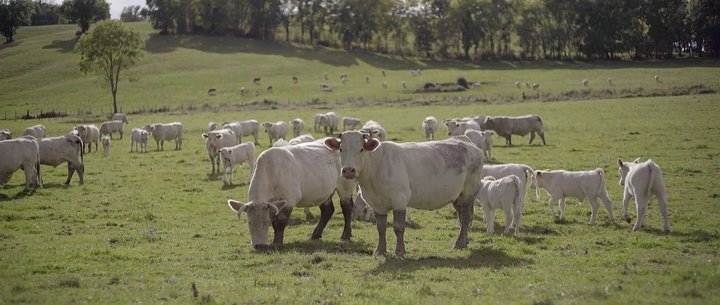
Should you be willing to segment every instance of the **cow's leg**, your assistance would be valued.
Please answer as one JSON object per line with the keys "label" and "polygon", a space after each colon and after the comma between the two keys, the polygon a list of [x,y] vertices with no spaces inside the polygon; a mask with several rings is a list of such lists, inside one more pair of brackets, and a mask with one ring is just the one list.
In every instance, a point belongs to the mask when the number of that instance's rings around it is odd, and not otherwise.
{"label": "cow's leg", "polygon": [[331,197],[324,202],[324,203],[319,206],[320,210],[320,219],[318,223],[311,236],[311,239],[321,239],[323,231],[333,214],[335,209]]}
{"label": "cow's leg", "polygon": [[522,206],[523,205],[515,207],[515,209],[513,215],[513,224],[515,228],[514,236],[519,236],[520,234],[520,228],[522,212]]}
{"label": "cow's leg", "polygon": [[540,137],[543,143],[543,145],[546,145],[546,141],[544,135],[544,131],[539,131],[538,134]]}
{"label": "cow's leg", "polygon": [[[658,198],[659,209],[663,219],[664,232],[668,234],[671,230],[670,229],[667,208],[667,201],[666,194],[663,190],[659,190],[661,191],[656,192],[657,200]],[[664,186],[663,184],[663,188],[664,190]]]}
{"label": "cow's leg", "polygon": [[160,141],[157,141],[156,139],[156,151],[159,151],[160,149]]}
{"label": "cow's leg", "polygon": [[74,175],[75,169],[73,165],[69,162],[67,164],[67,173],[68,171],[67,179],[65,183],[65,185],[69,185],[72,177]]}
{"label": "cow's leg", "polygon": [[600,199],[603,203],[608,213],[608,215],[610,222],[615,223],[615,221],[612,210],[612,203],[609,197],[608,196],[607,192],[602,192],[600,195]]}
{"label": "cow's leg", "polygon": [[404,234],[406,222],[406,210],[393,210],[393,226],[394,232],[396,236],[396,245],[395,256],[398,258],[403,258],[405,253]]}
{"label": "cow's leg", "polygon": [[492,209],[485,205],[484,204],[482,208],[483,210],[483,217],[486,224],[486,233],[490,235],[494,233],[494,212]]}
{"label": "cow's leg", "polygon": [[285,209],[280,209],[279,213],[271,219],[272,224],[274,231],[274,235],[273,244],[283,244],[284,232],[290,218],[290,214],[292,213],[292,208],[283,208]]}
{"label": "cow's leg", "polygon": [[343,231],[341,235],[341,241],[350,241],[352,236],[352,226],[351,228],[352,212],[354,203],[351,196],[346,199],[340,199],[340,204],[343,215],[344,221],[344,226]]}
{"label": "cow's leg", "polygon": [[215,160],[212,155],[211,156],[209,152],[208,154],[211,164],[212,167],[210,175],[214,175],[215,173]]}
{"label": "cow's leg", "polygon": [[560,219],[564,219],[565,217],[565,199],[564,197],[559,200],[560,215]]}
{"label": "cow's leg", "polygon": [[123,137],[123,131],[121,130],[119,131],[120,137],[121,140]]}
{"label": "cow's leg", "polygon": [[460,223],[460,232],[457,240],[455,246],[456,249],[463,249],[467,247],[468,243],[468,231],[472,221],[473,211],[473,204],[474,198],[469,202],[461,201],[460,197],[453,202],[453,205],[457,211],[459,223]]}
{"label": "cow's leg", "polygon": [[632,230],[635,231],[639,230],[643,227],[645,219],[648,204],[649,198],[647,198],[651,196],[637,196],[636,194],[635,198],[636,204],[637,216],[635,224]]}
{"label": "cow's leg", "polygon": [[386,254],[386,236],[387,218],[387,214],[382,215],[375,213],[376,221],[376,226],[378,234],[378,243],[373,256],[381,256]]}
{"label": "cow's leg", "polygon": [[503,232],[503,235],[507,236],[509,233],[510,227],[514,224],[513,220],[512,211],[512,207],[510,206],[506,206],[503,208],[505,219],[505,228]]}
{"label": "cow's leg", "polygon": [[549,206],[551,213],[551,215],[554,219],[555,215],[554,210],[554,205],[558,200],[557,198],[551,195],[551,197],[549,201]]}
{"label": "cow's leg", "polygon": [[535,137],[535,132],[530,132],[530,135],[529,144],[533,144],[532,143]]}
{"label": "cow's leg", "polygon": [[590,225],[596,224],[599,210],[599,203],[597,202],[597,198],[591,196],[588,199],[590,203],[591,207],[591,215],[589,223]]}
{"label": "cow's leg", "polygon": [[622,202],[623,208],[623,216],[627,223],[631,223],[631,218],[629,217],[628,208],[629,202],[632,196],[626,188],[624,191]]}

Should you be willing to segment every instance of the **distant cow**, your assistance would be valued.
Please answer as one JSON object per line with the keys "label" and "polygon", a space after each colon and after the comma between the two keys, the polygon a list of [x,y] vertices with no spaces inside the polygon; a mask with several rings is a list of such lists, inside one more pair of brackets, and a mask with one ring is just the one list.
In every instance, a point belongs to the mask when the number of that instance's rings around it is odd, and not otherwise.
{"label": "distant cow", "polygon": [[229,129],[222,129],[208,132],[202,134],[202,136],[205,140],[205,144],[212,167],[210,175],[220,174],[220,159],[219,152],[220,148],[231,147],[237,144],[235,135],[233,131]]}
{"label": "distant cow", "polygon": [[267,134],[270,142],[270,146],[272,146],[273,141],[280,139],[285,139],[288,129],[288,124],[283,121],[279,121],[274,123],[272,122],[264,122],[262,125],[266,134]]}
{"label": "distant cow", "polygon": [[111,145],[111,141],[110,137],[106,136],[104,136],[101,138],[101,142],[103,146],[103,157],[108,157],[109,155],[109,150]]}
{"label": "distant cow", "polygon": [[[258,139],[259,131],[259,124],[257,120],[244,120],[246,121],[230,122],[224,122],[222,125],[224,126],[230,123],[235,123],[239,124],[240,129],[233,129],[234,132],[236,132],[236,136],[240,137],[249,136],[253,136],[254,142],[255,145],[259,145]],[[238,143],[242,142],[238,137]]]}
{"label": "distant cow", "polygon": [[268,243],[268,231],[271,223],[274,230],[273,244],[282,244],[284,239],[284,231],[288,223],[293,208],[297,207],[301,208],[319,206],[321,210],[320,219],[310,238],[319,240],[335,209],[332,202],[333,193],[338,192],[345,223],[340,239],[350,241],[352,233],[351,223],[352,195],[353,182],[349,180],[343,179],[340,174],[340,160],[337,153],[329,150],[320,141],[304,144],[270,148],[259,155],[252,176],[248,192],[248,204],[233,200],[228,200],[228,205],[239,217],[242,212],[247,213],[248,224],[252,246],[256,249],[264,248]]}
{"label": "distant cow", "polygon": [[257,77],[253,79],[253,83],[256,85],[259,85],[261,81],[261,78],[259,77]]}
{"label": "distant cow", "polygon": [[300,136],[300,135],[304,129],[304,122],[302,119],[298,118],[295,118],[297,119],[293,119],[290,123],[292,128],[293,133],[293,137],[297,137]]}
{"label": "distant cow", "polygon": [[133,152],[133,148],[136,152],[140,152],[147,153],[148,132],[146,130],[139,128],[133,128],[131,132],[131,147],[130,152]]}
{"label": "distant cow", "polygon": [[112,134],[117,131],[120,135],[120,139],[122,139],[123,135],[123,122],[119,120],[110,120],[112,121],[107,121],[102,123],[100,127],[100,136],[109,135],[112,139]]}
{"label": "distant cow", "polygon": [[464,134],[479,148],[483,151],[486,160],[491,160],[491,153],[494,140],[492,139],[493,131],[489,130],[485,131],[473,130],[466,130]]}
{"label": "distant cow", "polygon": [[530,133],[530,137],[529,144],[531,144],[535,137],[535,132],[539,135],[544,145],[546,145],[544,134],[543,122],[540,116],[536,115],[528,115],[524,116],[516,117],[499,116],[487,117],[485,120],[485,124],[486,128],[494,131],[500,136],[505,138],[508,146],[512,146],[511,135],[517,135],[524,136]]}
{"label": "distant cow", "polygon": [[6,184],[10,179],[16,170],[23,169],[26,179],[24,190],[29,190],[32,186],[42,187],[42,180],[40,174],[40,161],[38,140],[31,136],[22,136],[18,138],[0,141],[0,168],[0,185]]}
{"label": "distant cow", "polygon": [[84,184],[83,144],[80,136],[68,134],[63,136],[46,138],[39,140],[39,148],[40,164],[56,167],[61,164],[67,162],[67,167],[68,175],[65,184],[69,185],[75,171],[77,171],[80,185]]}
{"label": "distant cow", "polygon": [[273,92],[273,86],[271,85],[272,86],[268,86],[266,89],[267,93],[272,94]]}
{"label": "distant cow", "polygon": [[344,117],[342,118],[343,126],[343,131],[347,130],[348,129],[355,129],[361,124],[361,120],[357,118],[349,117]]}
{"label": "distant cow", "polygon": [[116,113],[112,115],[111,120],[117,120],[121,121],[126,124],[129,124],[129,122],[125,113]]}
{"label": "distant cow", "polygon": [[316,113],[314,117],[314,130],[315,132],[319,132],[320,130],[318,129],[322,126],[320,125],[321,123],[323,114],[321,113]]}
{"label": "distant cow", "polygon": [[209,122],[208,125],[208,131],[212,131],[217,129],[217,123],[215,122]]}
{"label": "distant cow", "polygon": [[448,136],[454,136],[463,135],[466,130],[481,130],[480,126],[475,121],[468,118],[467,120],[455,120],[457,119],[444,120],[444,124],[448,130]]}
{"label": "distant cow", "polygon": [[482,178],[477,196],[477,199],[484,212],[484,218],[486,225],[486,234],[494,234],[494,228],[495,210],[500,209],[504,210],[505,220],[505,229],[503,234],[507,235],[511,227],[515,228],[514,236],[519,236],[521,215],[524,204],[525,191],[523,182],[515,174],[497,179],[493,176]]}
{"label": "distant cow", "polygon": [[423,121],[421,125],[422,128],[425,134],[425,139],[428,140],[434,140],[434,136],[436,131],[437,131],[437,119],[433,116],[427,116]]}
{"label": "distant cow", "polygon": [[242,164],[244,162],[248,163],[251,173],[254,167],[255,151],[255,146],[252,142],[248,142],[229,147],[220,148],[218,152],[223,163],[224,170],[223,183],[228,185],[232,185],[232,179],[234,171],[234,166]]}
{"label": "distant cow", "polygon": [[377,139],[382,142],[387,140],[386,139],[386,132],[383,126],[379,123],[373,120],[368,120],[363,126],[361,129],[361,132],[369,134],[372,137]]}
{"label": "distant cow", "polygon": [[551,197],[549,205],[552,215],[554,215],[553,203],[559,202],[560,210],[560,219],[564,219],[565,201],[565,197],[576,197],[581,203],[586,197],[590,201],[592,212],[589,224],[595,224],[597,220],[599,207],[598,198],[603,202],[608,213],[609,221],[615,223],[611,207],[612,203],[608,196],[604,178],[604,171],[600,168],[588,171],[542,170],[535,173],[538,187],[545,189]]}
{"label": "distant cow", "polygon": [[311,134],[305,134],[293,138],[288,141],[288,144],[291,145],[295,145],[303,143],[314,142],[315,140]]}
{"label": "distant cow", "polygon": [[402,258],[405,254],[404,237],[406,208],[410,207],[427,210],[437,210],[452,201],[457,211],[460,224],[460,233],[455,244],[455,248],[466,248],[468,244],[468,231],[472,221],[474,202],[480,181],[483,162],[482,152],[478,149],[464,136],[445,140],[419,143],[407,143],[381,142],[367,134],[355,131],[345,131],[339,139],[329,138],[324,141],[329,150],[340,151],[343,177],[349,180],[355,180],[361,189],[363,197],[374,211],[379,238],[374,255],[383,255],[386,251],[386,234],[387,213],[392,210],[394,215],[393,226],[397,239],[395,255]]}
{"label": "distant cow", "polygon": [[243,129],[244,129],[241,123],[237,122],[233,122],[231,123],[225,123],[222,125],[223,129],[228,129],[233,131],[233,132],[236,137],[236,142],[238,143],[242,143]]}
{"label": "distant cow", "polygon": [[183,126],[181,122],[174,122],[165,124],[161,123],[158,123],[150,125],[145,125],[143,129],[144,129],[150,133],[156,142],[156,150],[164,150],[164,141],[175,140],[175,150],[180,150],[182,147],[182,140]]}
{"label": "distant cow", "polygon": [[46,135],[46,128],[42,125],[33,125],[35,126],[27,127],[22,135],[25,136],[32,136],[36,138],[37,139],[41,139],[45,137]]}
{"label": "distant cow", "polygon": [[216,88],[210,88],[208,91],[208,95],[213,96],[215,96],[217,92]]}
{"label": "distant cow", "polygon": [[87,151],[89,154],[92,150],[92,143],[96,144],[95,145],[95,150],[97,153],[98,147],[98,143],[100,139],[100,129],[96,125],[93,124],[89,125],[79,125],[74,128],[82,140],[84,145],[87,147]]}
{"label": "distant cow", "polygon": [[623,204],[624,218],[629,224],[631,220],[628,213],[628,203],[633,196],[636,202],[637,218],[632,231],[640,230],[644,225],[649,202],[653,194],[657,197],[660,211],[663,218],[664,228],[664,232],[670,232],[667,208],[667,191],[661,169],[656,163],[651,160],[639,163],[639,158],[631,162],[625,162],[621,159],[618,159],[619,172],[621,177],[619,183],[624,187],[623,198]]}
{"label": "distant cow", "polygon": [[8,129],[3,129],[1,130],[0,131],[0,141],[5,140],[11,139],[12,138],[12,134],[10,130]]}
{"label": "distant cow", "polygon": [[329,113],[322,114],[320,118],[320,122],[319,126],[322,127],[326,135],[330,135],[334,133],[337,129],[339,119],[337,113],[333,112],[327,112]]}

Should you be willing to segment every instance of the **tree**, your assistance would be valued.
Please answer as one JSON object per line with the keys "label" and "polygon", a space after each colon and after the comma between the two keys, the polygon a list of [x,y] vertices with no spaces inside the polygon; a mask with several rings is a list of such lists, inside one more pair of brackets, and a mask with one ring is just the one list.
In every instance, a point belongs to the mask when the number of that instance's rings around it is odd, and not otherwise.
{"label": "tree", "polygon": [[61,6],[61,10],[68,20],[79,25],[81,29],[79,34],[85,34],[89,28],[90,22],[103,20],[110,18],[109,5],[105,0],[65,0]]}
{"label": "tree", "polygon": [[149,9],[150,19],[153,28],[160,29],[160,35],[168,34],[175,29],[175,19],[179,13],[180,1],[178,0],[147,0],[146,3]]}
{"label": "tree", "polygon": [[125,7],[124,7],[121,13],[120,18],[123,22],[134,22],[144,20],[144,18],[141,13],[141,11],[143,8],[139,5],[133,5]]}
{"label": "tree", "polygon": [[81,36],[75,48],[80,54],[80,70],[84,73],[97,73],[101,74],[111,90],[113,102],[113,109],[114,113],[118,112],[116,97],[120,78],[121,71],[128,68],[134,64],[136,60],[142,56],[142,40],[139,33],[130,29],[119,20],[104,20],[97,23],[92,31]]}
{"label": "tree", "polygon": [[0,0],[0,30],[5,38],[7,43],[14,41],[13,38],[17,28],[22,25],[26,25],[30,23],[30,17],[34,11],[34,4],[29,0]]}
{"label": "tree", "polygon": [[47,25],[56,24],[60,23],[60,5],[41,0],[38,0],[33,3],[35,7],[35,11],[30,18],[32,26],[41,25]]}

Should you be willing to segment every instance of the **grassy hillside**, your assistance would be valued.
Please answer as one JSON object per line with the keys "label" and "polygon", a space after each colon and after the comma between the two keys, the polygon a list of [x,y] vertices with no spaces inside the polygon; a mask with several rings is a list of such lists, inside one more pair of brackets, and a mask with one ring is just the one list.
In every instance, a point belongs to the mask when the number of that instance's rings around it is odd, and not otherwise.
{"label": "grassy hillside", "polygon": [[[128,24],[146,38],[146,53],[138,65],[124,74],[118,96],[120,106],[127,112],[145,108],[212,105],[243,104],[267,99],[284,104],[303,104],[309,101],[333,104],[351,100],[378,101],[404,99],[441,99],[448,94],[414,95],[413,91],[426,82],[453,82],[460,76],[483,83],[483,87],[458,94],[462,96],[475,96],[493,101],[520,100],[523,92],[529,95],[573,96],[579,94],[594,96],[627,95],[666,95],[675,87],[687,87],[701,84],[716,88],[720,87],[720,62],[703,60],[654,63],[647,62],[587,63],[552,62],[524,63],[495,62],[474,64],[448,61],[440,62],[387,56],[227,37],[179,36],[158,36],[146,22]],[[76,113],[77,109],[110,112],[111,95],[97,76],[82,75],[77,67],[78,55],[73,52],[76,27],[72,25],[26,27],[19,29],[16,43],[0,46],[0,118],[5,112],[18,113],[56,110]],[[540,84],[540,92],[513,87],[516,80]],[[321,93],[319,87],[324,82],[334,87],[334,93]],[[425,71],[420,77],[412,77],[410,71],[419,68]],[[350,80],[343,86],[338,76],[347,73]],[[209,97],[206,90],[217,87],[218,96]],[[262,84],[258,86],[251,84],[254,77],[262,77]],[[297,85],[290,80],[293,74],[301,79]],[[240,87],[246,87],[249,94],[240,96]],[[275,93],[269,94],[264,89],[272,84]],[[590,81],[589,88],[580,84],[583,78]],[[660,75],[662,83],[655,82],[653,75]],[[388,89],[382,89],[381,81],[387,81]],[[401,81],[406,81],[409,89],[402,89]],[[615,85],[610,87],[606,78],[612,78]],[[329,80],[323,80],[323,73],[328,73]],[[381,70],[388,72],[383,79]]]}

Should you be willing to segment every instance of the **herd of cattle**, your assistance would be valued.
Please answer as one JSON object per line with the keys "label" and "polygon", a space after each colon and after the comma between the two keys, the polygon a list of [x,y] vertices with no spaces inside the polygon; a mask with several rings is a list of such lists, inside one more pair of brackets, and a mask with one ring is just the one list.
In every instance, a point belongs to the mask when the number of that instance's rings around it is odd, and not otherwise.
{"label": "herd of cattle", "polygon": [[[553,216],[555,202],[560,206],[560,220],[565,216],[565,198],[588,199],[592,210],[590,224],[596,223],[601,201],[608,213],[609,221],[615,223],[605,183],[605,174],[601,168],[585,171],[546,170],[538,171],[525,164],[486,165],[484,161],[492,159],[493,133],[502,137],[512,146],[511,135],[530,136],[530,144],[538,134],[545,145],[543,122],[539,115],[514,117],[496,116],[476,116],[443,120],[449,139],[435,140],[439,120],[431,116],[420,122],[426,141],[402,143],[387,141],[386,130],[379,122],[348,117],[341,118],[334,112],[315,114],[313,130],[330,136],[316,141],[310,134],[301,134],[305,129],[304,120],[297,118],[288,123],[281,121],[260,123],[254,120],[208,124],[208,130],[202,133],[211,164],[211,175],[220,174],[220,160],[223,164],[223,183],[231,184],[235,164],[249,163],[251,171],[247,203],[228,199],[228,206],[239,216],[246,212],[252,247],[257,249],[267,247],[270,224],[274,230],[273,244],[282,244],[284,232],[293,208],[320,207],[320,219],[310,238],[320,238],[335,209],[331,198],[337,192],[344,220],[341,240],[350,240],[352,235],[350,223],[366,210],[375,215],[379,239],[374,255],[383,255],[386,251],[387,213],[393,211],[393,229],[397,238],[395,256],[404,257],[404,232],[408,208],[436,210],[450,203],[456,211],[460,225],[460,231],[455,248],[466,248],[475,203],[482,207],[487,233],[493,234],[495,210],[503,210],[506,219],[505,234],[513,227],[515,236],[519,234],[522,211],[527,191],[532,184],[539,200],[538,188],[545,189],[550,196],[550,209]],[[118,113],[99,127],[92,125],[78,125],[68,134],[56,137],[46,137],[46,129],[41,125],[28,127],[20,137],[14,139],[9,129],[0,130],[0,185],[7,183],[15,171],[22,169],[26,177],[25,189],[42,186],[40,164],[56,166],[66,162],[68,167],[67,185],[76,171],[82,186],[84,170],[83,154],[101,141],[106,157],[112,136],[116,131],[122,140],[123,126],[129,122],[124,114]],[[630,199],[635,198],[637,215],[633,231],[643,227],[649,200],[652,195],[657,196],[666,232],[670,231],[667,212],[666,189],[660,167],[652,161],[641,162],[637,159],[631,162],[618,160],[620,183],[624,188],[623,202],[624,219],[629,222],[628,205]],[[174,140],[176,151],[182,148],[183,126],[181,122],[149,124],[131,131],[131,152],[147,152],[148,137],[155,139],[157,151],[164,149],[164,141]],[[260,127],[267,134],[271,147],[254,158]],[[242,137],[252,137],[253,141],[242,143]],[[286,141],[291,130],[293,138]],[[344,129],[338,135],[340,123]]]}

